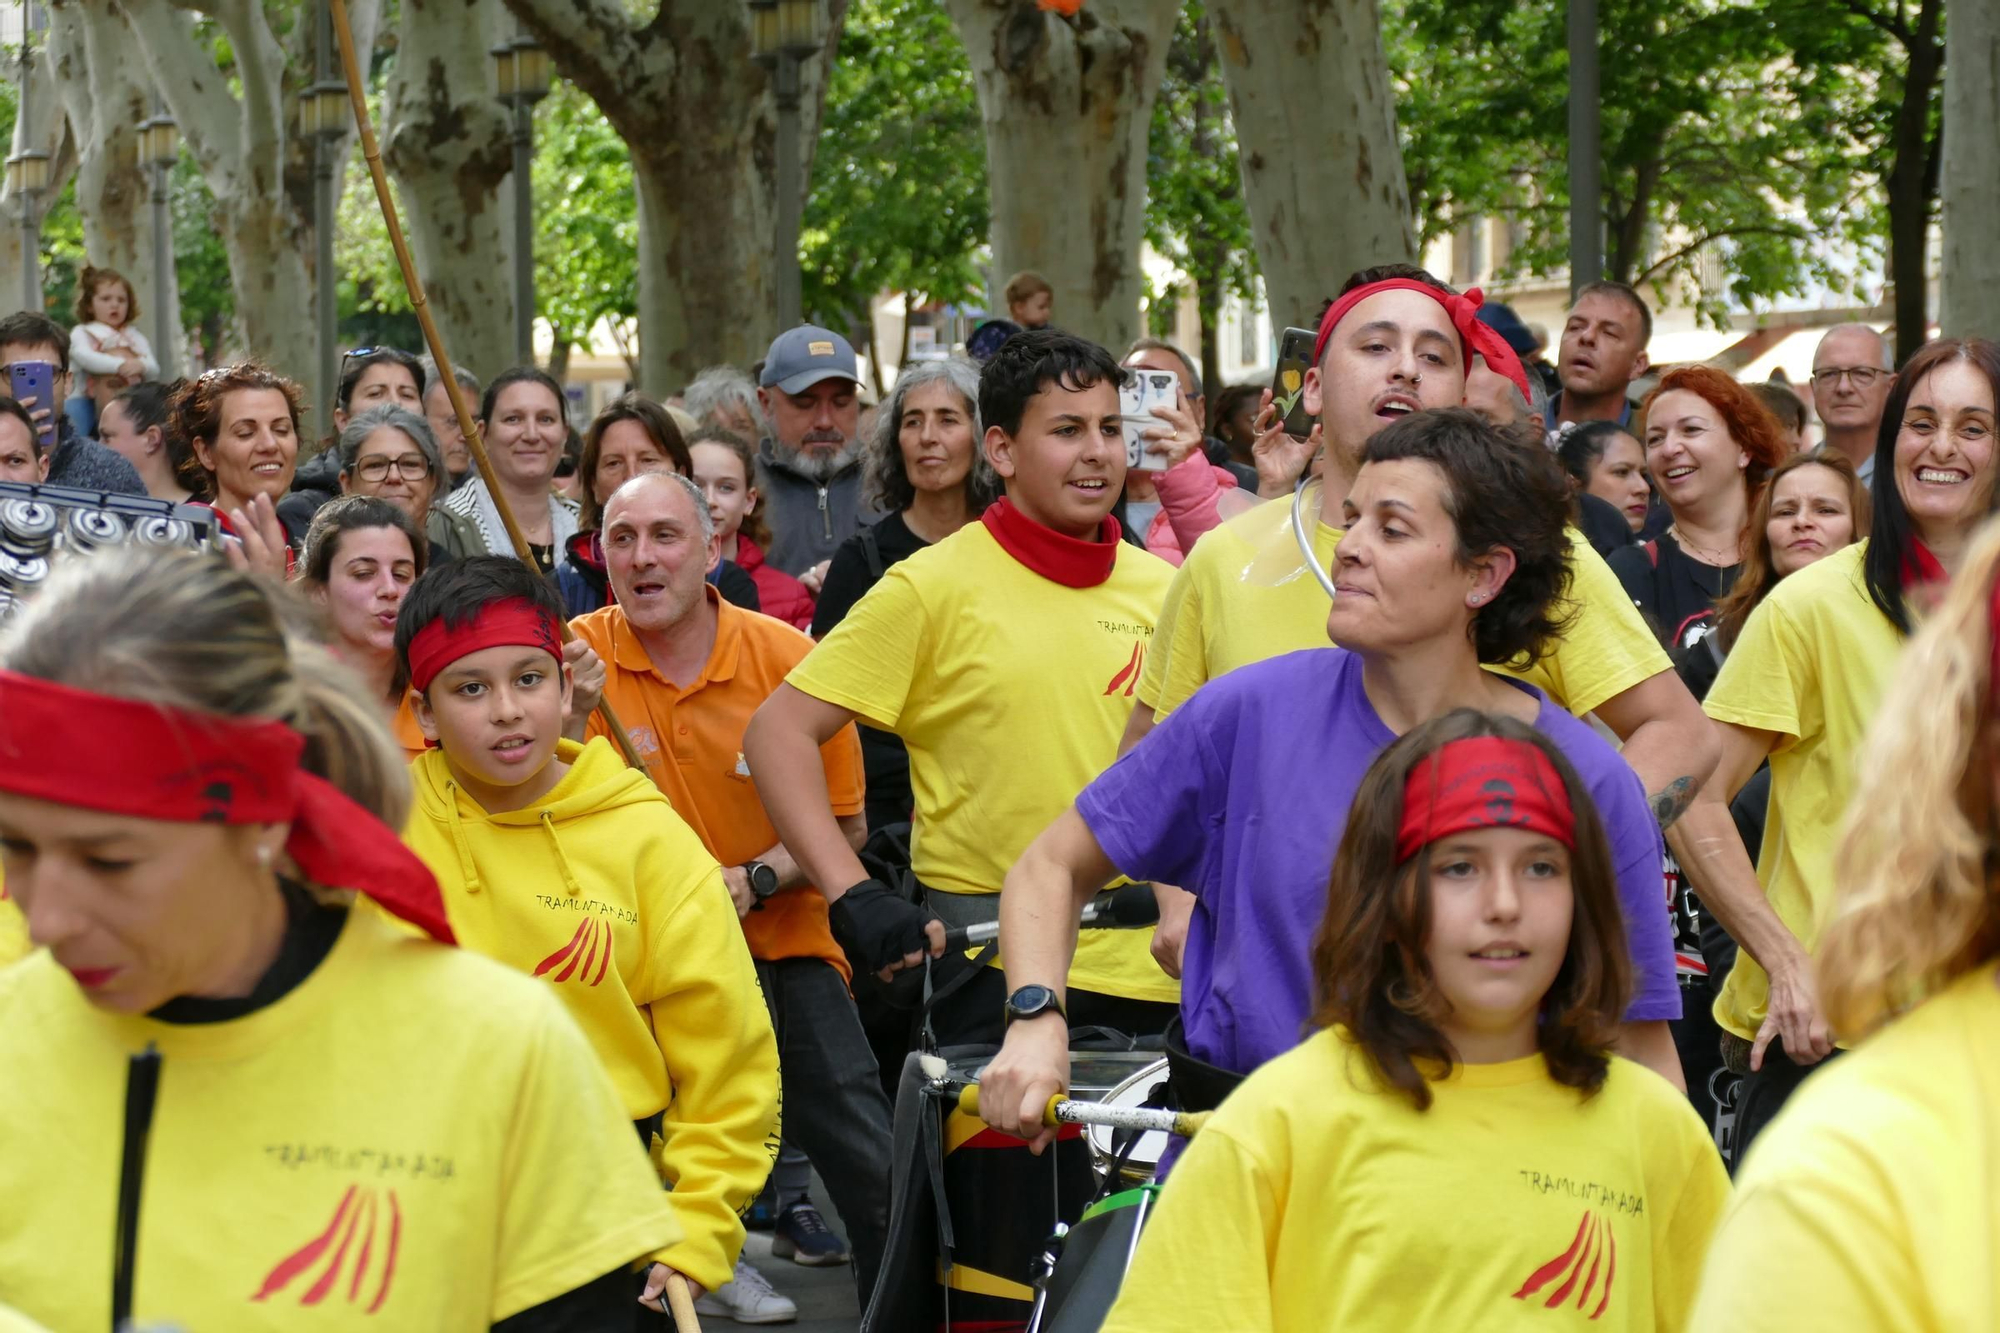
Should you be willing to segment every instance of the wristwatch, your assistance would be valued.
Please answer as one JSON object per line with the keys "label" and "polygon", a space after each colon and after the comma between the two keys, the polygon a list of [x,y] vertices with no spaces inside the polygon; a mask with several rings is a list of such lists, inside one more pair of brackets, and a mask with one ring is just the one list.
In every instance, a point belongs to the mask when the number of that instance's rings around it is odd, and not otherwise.
{"label": "wristwatch", "polygon": [[1014,991],[1005,1001],[1004,1012],[1006,1025],[1018,1020],[1033,1018],[1047,1012],[1053,1012],[1066,1021],[1067,1017],[1061,1001],[1055,991],[1047,987],[1038,985],[1025,985]]}
{"label": "wristwatch", "polygon": [[778,873],[767,864],[756,860],[744,862],[740,868],[744,871],[755,899],[760,902],[768,899],[777,892],[779,885]]}

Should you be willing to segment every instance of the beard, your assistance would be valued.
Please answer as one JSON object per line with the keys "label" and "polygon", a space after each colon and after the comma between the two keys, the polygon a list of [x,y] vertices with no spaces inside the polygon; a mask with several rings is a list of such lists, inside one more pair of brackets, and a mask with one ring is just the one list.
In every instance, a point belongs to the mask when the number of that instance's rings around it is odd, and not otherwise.
{"label": "beard", "polygon": [[824,484],[853,464],[860,455],[862,447],[858,440],[844,440],[840,447],[831,451],[821,448],[810,448],[803,446],[790,450],[789,465],[791,470],[817,483]]}

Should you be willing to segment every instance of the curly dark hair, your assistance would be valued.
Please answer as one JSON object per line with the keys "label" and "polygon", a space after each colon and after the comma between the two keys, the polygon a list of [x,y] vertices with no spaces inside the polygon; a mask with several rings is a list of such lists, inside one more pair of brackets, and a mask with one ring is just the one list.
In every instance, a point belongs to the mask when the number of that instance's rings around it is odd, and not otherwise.
{"label": "curly dark hair", "polygon": [[1536,425],[1496,427],[1469,409],[1451,408],[1414,413],[1377,432],[1362,449],[1361,464],[1407,460],[1434,465],[1445,479],[1444,506],[1457,531],[1457,560],[1465,566],[1498,547],[1514,553],[1516,568],[1496,597],[1473,616],[1469,630],[1479,662],[1521,668],[1547,655],[1576,613],[1565,597],[1571,578],[1572,546],[1566,530],[1571,500],[1567,480]]}
{"label": "curly dark hair", "polygon": [[245,390],[273,390],[282,394],[287,404],[295,438],[298,434],[305,401],[301,386],[254,360],[212,369],[195,378],[182,381],[173,393],[169,406],[171,421],[170,436],[187,449],[183,456],[176,448],[176,478],[199,497],[212,493],[214,479],[202,465],[193,446],[198,440],[212,446],[221,428],[223,403],[230,393]]}
{"label": "curly dark hair", "polygon": [[1575,907],[1564,961],[1543,1001],[1537,1040],[1552,1079],[1589,1095],[1601,1087],[1608,1072],[1610,1047],[1632,988],[1632,969],[1609,842],[1591,796],[1561,750],[1538,730],[1510,718],[1462,708],[1414,728],[1377,756],[1354,794],[1331,874],[1327,909],[1312,948],[1315,993],[1314,1026],[1342,1026],[1387,1082],[1424,1111],[1433,1097],[1419,1060],[1450,1069],[1454,1052],[1437,1024],[1449,1010],[1424,953],[1432,916],[1429,848],[1400,863],[1397,848],[1408,777],[1421,761],[1455,740],[1490,736],[1532,744],[1548,757],[1561,779],[1574,815],[1575,844],[1569,868]]}
{"label": "curly dark hair", "polygon": [[86,264],[78,280],[74,305],[75,320],[79,325],[94,322],[95,318],[91,308],[98,288],[109,283],[124,285],[128,297],[127,322],[126,327],[131,327],[139,318],[141,311],[136,292],[130,281],[115,269],[94,267]]}

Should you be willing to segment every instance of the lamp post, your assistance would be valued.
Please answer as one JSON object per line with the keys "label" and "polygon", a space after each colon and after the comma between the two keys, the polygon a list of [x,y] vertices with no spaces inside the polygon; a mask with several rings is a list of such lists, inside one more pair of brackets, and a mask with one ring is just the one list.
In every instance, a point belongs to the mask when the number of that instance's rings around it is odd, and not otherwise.
{"label": "lamp post", "polygon": [[550,92],[552,78],[550,58],[532,37],[523,34],[491,48],[498,95],[511,112],[513,157],[512,180],[514,236],[513,275],[516,357],[521,365],[534,363],[533,326],[535,306],[533,245],[534,223],[531,174],[534,148],[532,108]]}
{"label": "lamp post", "polygon": [[333,75],[333,37],[328,0],[319,0],[314,83],[300,93],[298,108],[301,135],[312,144],[314,179],[314,216],[316,279],[315,309],[320,421],[331,423],[338,381],[337,320],[333,254],[335,201],[334,178],[337,139],[346,132],[350,114],[346,84]]}
{"label": "lamp post", "polygon": [[822,15],[819,0],[749,0],[753,59],[774,73],[774,90],[777,109],[776,192],[774,243],[776,293],[780,329],[795,327],[801,320],[801,279],[798,254],[803,194],[799,114],[801,102],[801,63],[818,52],[823,44]]}
{"label": "lamp post", "polygon": [[1568,0],[1567,31],[1570,76],[1568,108],[1570,199],[1571,296],[1603,276],[1601,229],[1601,120],[1597,0]]}
{"label": "lamp post", "polygon": [[177,125],[156,94],[151,115],[138,126],[139,158],[151,168],[151,214],[155,291],[153,300],[154,322],[154,343],[165,366],[179,365],[178,331],[174,329],[168,298],[173,276],[168,186],[170,171],[179,158],[180,137]]}
{"label": "lamp post", "polygon": [[34,128],[29,120],[33,66],[32,34],[43,25],[38,5],[31,0],[22,5],[22,38],[20,51],[18,113],[15,142],[24,147],[6,160],[7,184],[20,200],[22,236],[22,309],[40,311],[43,305],[39,260],[40,198],[50,185],[51,154],[32,148]]}

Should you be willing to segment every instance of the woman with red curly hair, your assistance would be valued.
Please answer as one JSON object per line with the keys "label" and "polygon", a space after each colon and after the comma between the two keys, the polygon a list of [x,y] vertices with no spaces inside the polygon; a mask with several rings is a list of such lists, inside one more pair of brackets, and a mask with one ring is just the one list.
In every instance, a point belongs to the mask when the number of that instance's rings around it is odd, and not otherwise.
{"label": "woman with red curly hair", "polygon": [[1670,369],[1644,403],[1644,452],[1648,473],[1674,521],[1656,541],[1614,553],[1608,563],[1677,662],[1714,629],[1716,602],[1728,593],[1742,564],[1750,537],[1750,514],[1769,474],[1788,454],[1779,425],[1761,399],[1726,373],[1703,365]]}

